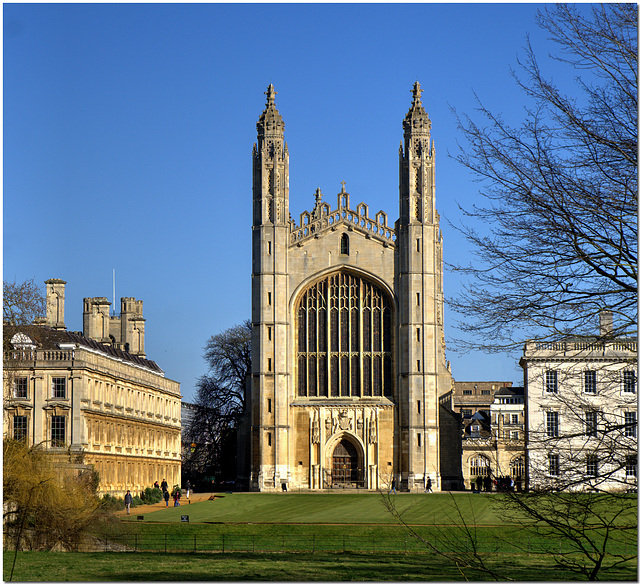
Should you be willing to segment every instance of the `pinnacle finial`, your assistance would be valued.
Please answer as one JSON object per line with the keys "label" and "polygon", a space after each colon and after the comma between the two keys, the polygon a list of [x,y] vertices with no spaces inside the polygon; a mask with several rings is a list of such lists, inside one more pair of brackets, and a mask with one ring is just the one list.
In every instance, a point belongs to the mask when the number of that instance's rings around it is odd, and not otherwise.
{"label": "pinnacle finial", "polygon": [[266,96],[267,94],[267,106],[271,105],[275,105],[275,96],[277,93],[272,83],[270,83],[265,94]]}
{"label": "pinnacle finial", "polygon": [[422,95],[423,91],[421,88],[420,84],[417,80],[413,86],[412,90],[413,98],[413,103],[412,105],[416,106],[420,106],[422,105],[421,98],[421,93]]}

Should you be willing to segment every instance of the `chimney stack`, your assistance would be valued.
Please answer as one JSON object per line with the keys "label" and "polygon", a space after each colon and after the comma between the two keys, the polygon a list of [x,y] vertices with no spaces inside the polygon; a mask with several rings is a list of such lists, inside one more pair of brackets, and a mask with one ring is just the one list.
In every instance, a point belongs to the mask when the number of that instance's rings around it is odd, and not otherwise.
{"label": "chimney stack", "polygon": [[46,325],[57,330],[65,330],[64,317],[65,288],[66,282],[60,279],[54,279],[45,280],[46,288]]}
{"label": "chimney stack", "polygon": [[612,335],[613,330],[613,323],[612,312],[607,309],[602,309],[599,314],[600,336],[604,337]]}

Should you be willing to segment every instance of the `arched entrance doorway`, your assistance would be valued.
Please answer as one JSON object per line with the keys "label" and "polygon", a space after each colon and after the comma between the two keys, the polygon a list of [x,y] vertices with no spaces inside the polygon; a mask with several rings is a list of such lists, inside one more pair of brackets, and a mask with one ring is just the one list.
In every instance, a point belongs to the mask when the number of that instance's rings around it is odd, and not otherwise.
{"label": "arched entrance doorway", "polygon": [[335,446],[332,456],[332,468],[331,477],[333,485],[348,486],[364,486],[362,483],[364,478],[362,474],[358,459],[358,454],[355,446],[349,440],[343,439]]}

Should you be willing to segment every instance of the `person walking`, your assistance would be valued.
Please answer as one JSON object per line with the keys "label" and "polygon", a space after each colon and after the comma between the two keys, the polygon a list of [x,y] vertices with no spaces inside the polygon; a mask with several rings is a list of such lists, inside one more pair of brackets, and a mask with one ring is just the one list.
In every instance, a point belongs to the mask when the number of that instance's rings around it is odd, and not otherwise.
{"label": "person walking", "polygon": [[425,490],[428,493],[432,493],[432,482],[430,478],[431,477],[428,477]]}
{"label": "person walking", "polygon": [[165,503],[166,507],[168,507],[169,501],[169,493],[167,489],[166,489],[164,490],[163,491],[163,496]]}
{"label": "person walking", "polygon": [[394,477],[392,480],[391,486],[391,490],[395,495],[396,493],[396,480]]}
{"label": "person walking", "polygon": [[125,495],[124,498],[125,507],[128,515],[129,513],[130,515],[130,509],[132,502],[132,497],[130,493],[130,490],[127,490]]}
{"label": "person walking", "polygon": [[161,481],[161,489],[163,492],[168,491],[168,484],[166,481],[166,479],[163,479],[162,483]]}

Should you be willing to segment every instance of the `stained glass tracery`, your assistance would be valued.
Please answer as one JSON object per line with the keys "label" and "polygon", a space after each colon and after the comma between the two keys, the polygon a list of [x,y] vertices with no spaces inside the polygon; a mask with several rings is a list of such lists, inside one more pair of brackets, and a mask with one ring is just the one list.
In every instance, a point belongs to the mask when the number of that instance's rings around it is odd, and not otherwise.
{"label": "stained glass tracery", "polygon": [[393,343],[392,304],[387,294],[378,286],[358,276],[347,273],[336,273],[312,285],[301,295],[297,313],[297,383],[299,396],[314,397],[334,397],[393,396],[393,385],[392,347]]}

